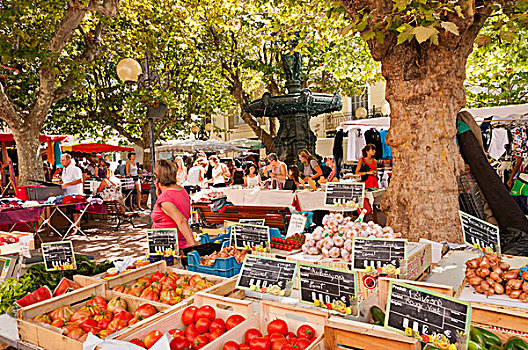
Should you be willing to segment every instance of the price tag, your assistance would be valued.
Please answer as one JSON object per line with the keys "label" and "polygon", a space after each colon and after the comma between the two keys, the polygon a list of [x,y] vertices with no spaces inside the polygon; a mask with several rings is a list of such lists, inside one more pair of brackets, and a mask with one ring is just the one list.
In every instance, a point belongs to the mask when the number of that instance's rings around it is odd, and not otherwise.
{"label": "price tag", "polygon": [[177,229],[148,229],[147,234],[148,250],[150,255],[154,255],[175,256],[178,251],[178,242]]}
{"label": "price tag", "polygon": [[457,350],[467,349],[470,328],[471,312],[470,303],[421,288],[397,282],[391,281],[389,287],[389,294],[384,327],[418,339],[425,343],[433,343],[433,339],[444,348],[452,349],[453,344]]}
{"label": "price tag", "polygon": [[353,238],[353,250],[352,254],[353,260],[353,268],[359,270],[370,272],[393,274],[399,274],[406,273],[402,270],[405,266],[405,262],[407,258],[407,239],[388,239],[366,238]]}
{"label": "price tag", "polygon": [[32,237],[28,235],[24,235],[19,237],[19,253],[23,256],[29,258],[31,257],[30,250],[30,244]]}
{"label": "price tag", "polygon": [[335,207],[339,207],[362,208],[364,204],[365,188],[365,183],[346,183],[330,182],[326,184],[325,197],[325,206]]}
{"label": "price tag", "polygon": [[286,237],[288,237],[292,236],[297,233],[301,233],[304,232],[306,224],[307,219],[308,218],[303,215],[299,214],[292,214],[291,217],[288,227],[288,229]]}
{"label": "price tag", "polygon": [[270,238],[269,227],[265,226],[250,225],[244,224],[236,224],[231,227],[232,232],[231,236],[235,247],[241,249],[249,250],[266,252],[270,252],[271,247],[270,242]]}
{"label": "price tag", "polygon": [[299,264],[300,288],[299,298],[301,303],[319,307],[334,313],[358,317],[357,276],[357,272],[348,270],[335,269],[318,265],[304,264]]}
{"label": "price tag", "polygon": [[73,246],[71,241],[59,241],[61,242],[43,243],[41,244],[42,252],[45,266],[47,271],[68,270],[75,270],[76,266],[75,255],[74,256]]}
{"label": "price tag", "polygon": [[500,240],[499,229],[498,227],[480,219],[460,211],[460,216],[464,237],[464,242],[468,245],[476,249],[481,250],[485,253],[488,252],[494,252],[500,255]]}
{"label": "price tag", "polygon": [[254,291],[262,293],[267,293],[278,296],[290,296],[293,288],[293,281],[297,272],[297,262],[279,259],[250,255],[246,255],[241,271],[238,278],[236,288]]}
{"label": "price tag", "polygon": [[265,219],[239,219],[239,223],[244,224],[255,225],[260,226],[264,226],[265,224]]}

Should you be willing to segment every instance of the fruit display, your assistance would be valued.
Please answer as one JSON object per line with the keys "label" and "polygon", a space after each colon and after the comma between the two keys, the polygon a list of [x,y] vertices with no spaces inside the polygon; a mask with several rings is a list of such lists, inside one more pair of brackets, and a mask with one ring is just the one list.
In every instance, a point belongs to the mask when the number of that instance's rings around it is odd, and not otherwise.
{"label": "fruit display", "polygon": [[20,307],[24,307],[46,300],[52,298],[52,294],[50,290],[47,286],[44,286],[21,298],[15,302],[16,305]]}
{"label": "fruit display", "polygon": [[196,292],[201,291],[213,286],[214,284],[198,274],[190,275],[179,275],[174,272],[167,273],[157,272],[148,277],[139,278],[136,282],[129,286],[118,285],[112,288],[113,291],[123,293],[156,302],[159,302],[170,305],[174,305],[194,295]]}
{"label": "fruit display", "polygon": [[232,245],[228,247],[224,248],[219,252],[215,252],[207,256],[200,257],[200,264],[206,266],[213,266],[217,258],[219,259],[223,259],[231,257],[235,257],[237,263],[243,262],[247,251],[234,248]]}
{"label": "fruit display", "polygon": [[[228,331],[245,321],[245,317],[235,314],[229,316],[226,320],[217,317],[215,309],[209,305],[205,305],[200,307],[192,306],[187,307],[181,314],[181,321],[184,326],[183,329],[175,328],[168,331],[170,341],[169,345],[171,350],[182,350],[201,349],[214,340],[218,338]],[[143,339],[133,338],[130,342],[143,348],[150,349],[159,339],[163,337],[163,333],[159,330],[152,330]]]}
{"label": "fruit display", "polygon": [[302,244],[303,244],[305,239],[305,235],[297,233],[292,236],[286,239],[278,237],[272,237],[271,240],[272,241],[271,246],[273,248],[288,251],[290,251],[301,248]]}
{"label": "fruit display", "polygon": [[473,350],[528,350],[528,344],[523,340],[519,338],[514,337],[510,338],[503,343],[499,337],[493,333],[489,331],[482,328],[476,327],[471,327],[470,334],[470,340],[468,345],[468,349]]}
{"label": "fruit display", "polygon": [[231,340],[227,342],[223,345],[223,350],[294,350],[298,349],[302,350],[307,348],[314,342],[317,337],[315,330],[310,325],[304,324],[299,326],[293,334],[293,329],[289,329],[288,325],[284,320],[276,319],[268,323],[266,327],[267,334],[265,335],[257,328],[248,329],[245,333],[244,338],[244,342],[240,344]]}
{"label": "fruit display", "polygon": [[395,233],[391,227],[383,227],[371,221],[367,223],[363,222],[353,222],[351,217],[345,217],[340,213],[332,213],[325,216],[322,221],[323,225],[316,228],[311,234],[307,233],[302,249],[305,254],[316,255],[322,254],[325,258],[342,258],[347,262],[351,262],[352,245],[354,237],[367,238],[384,238],[389,239],[402,237],[400,233]]}
{"label": "fruit display", "polygon": [[10,244],[14,244],[19,242],[19,237],[16,235],[6,233],[2,233],[1,235],[0,233],[0,246],[2,246]]}
{"label": "fruit display", "polygon": [[143,304],[136,309],[133,313],[128,311],[126,300],[119,297],[115,297],[108,301],[103,296],[95,296],[89,300],[86,304],[77,310],[69,305],[59,307],[48,313],[41,314],[33,318],[34,321],[45,323],[62,329],[67,337],[83,342],[85,341],[89,333],[104,338],[116,332],[133,325],[156,314],[158,311],[155,307],[147,303]]}
{"label": "fruit display", "polygon": [[466,262],[466,279],[470,285],[474,288],[477,293],[484,294],[488,296],[506,294],[512,299],[517,299],[523,302],[528,302],[528,271],[521,271],[521,269],[511,269],[508,263],[501,261],[501,257],[493,253],[489,253],[481,257],[472,259]]}

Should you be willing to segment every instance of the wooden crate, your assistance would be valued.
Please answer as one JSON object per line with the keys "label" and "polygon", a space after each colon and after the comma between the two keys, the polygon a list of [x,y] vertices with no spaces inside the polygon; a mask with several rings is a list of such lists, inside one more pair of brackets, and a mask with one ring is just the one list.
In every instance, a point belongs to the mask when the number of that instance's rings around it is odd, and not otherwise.
{"label": "wooden crate", "polygon": [[411,285],[422,288],[452,297],[454,296],[454,292],[452,287],[443,285],[424,282],[413,281],[407,280],[395,279],[383,277],[378,279],[378,305],[381,309],[385,310],[387,302],[389,291],[389,287],[390,281],[405,283]]}
{"label": "wooden crate", "polygon": [[244,336],[246,331],[251,328],[258,328],[265,336],[266,332],[266,327],[268,323],[276,319],[280,319],[286,321],[291,332],[295,332],[300,325],[305,324],[309,324],[315,329],[317,338],[306,350],[324,350],[325,325],[327,321],[327,314],[317,310],[305,309],[270,301],[262,300],[259,305],[259,313],[245,322],[244,327],[238,327],[232,330],[224,341],[211,343],[207,350],[222,350],[223,345],[227,340],[231,340],[240,344],[244,342]]}
{"label": "wooden crate", "polygon": [[[83,343],[73,340],[62,334],[62,330],[42,323],[33,321],[32,318],[40,314],[49,312],[61,306],[70,305],[77,309],[85,305],[88,300],[94,296],[103,296],[108,300],[116,296],[116,293],[106,290],[104,284],[99,283],[63,295],[56,298],[44,301],[18,310],[17,319],[18,332],[21,341],[30,343],[45,349],[64,350],[83,350]],[[170,308],[168,305],[152,302],[147,302],[156,307],[160,312],[156,315],[142,321],[115,334],[109,337],[116,336],[131,329],[143,326],[154,321],[162,315],[162,313]],[[121,297],[127,302],[127,310],[133,313],[139,306],[145,304],[144,300],[130,296]]]}
{"label": "wooden crate", "polygon": [[[20,246],[18,242],[16,243],[8,244],[0,246],[0,255],[14,254],[18,254],[20,251]],[[0,231],[0,236],[18,236],[19,240],[21,238],[20,237],[32,235],[31,233],[14,231],[10,232]],[[30,240],[29,246],[29,250],[31,250],[35,249],[34,239],[32,237]]]}
{"label": "wooden crate", "polygon": [[416,339],[402,335],[398,333],[387,330],[382,327],[345,319],[338,317],[331,317],[325,327],[324,336],[326,349],[339,350],[346,350],[350,349],[363,350],[383,349],[398,350],[418,350],[422,348],[420,342]]}
{"label": "wooden crate", "polygon": [[[240,314],[249,320],[253,315],[253,304],[252,302],[223,297],[206,293],[199,292],[195,296],[193,305],[199,307],[206,305],[210,305],[215,309],[217,317],[225,320],[230,316],[234,314]],[[150,332],[154,330],[158,330],[165,333],[174,328],[185,330],[185,325],[181,322],[181,317],[184,310],[176,310],[167,313],[161,317],[150,323],[141,327],[136,328],[125,333],[120,334],[115,340],[129,341],[135,338],[143,339]],[[249,327],[247,319],[245,322],[234,328],[202,349],[221,349],[224,343],[232,338],[231,333],[239,329],[245,332]]]}

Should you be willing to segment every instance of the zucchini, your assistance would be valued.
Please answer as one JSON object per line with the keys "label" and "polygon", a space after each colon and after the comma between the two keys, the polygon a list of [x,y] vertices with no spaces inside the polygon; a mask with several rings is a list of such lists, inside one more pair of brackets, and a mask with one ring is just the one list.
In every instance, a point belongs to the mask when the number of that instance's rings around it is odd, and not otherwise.
{"label": "zucchini", "polygon": [[498,345],[493,345],[489,347],[488,350],[503,350],[502,346]]}
{"label": "zucchini", "polygon": [[481,345],[485,345],[485,340],[483,334],[482,334],[480,329],[475,327],[471,327],[470,332],[470,340]]}
{"label": "zucchini", "polygon": [[470,340],[468,344],[468,350],[486,350],[486,347],[483,345],[476,342]]}
{"label": "zucchini", "polygon": [[510,338],[505,344],[503,348],[505,350],[528,350],[528,344],[521,339],[517,338]]}
{"label": "zucchini", "polygon": [[498,336],[488,330],[477,327],[471,327],[474,329],[478,330],[482,335],[483,336],[485,345],[488,347],[492,345],[497,345],[501,346],[502,342]]}
{"label": "zucchini", "polygon": [[374,321],[374,322],[378,322],[382,324],[384,324],[385,318],[385,314],[380,308],[376,306],[372,306],[370,309],[370,312]]}

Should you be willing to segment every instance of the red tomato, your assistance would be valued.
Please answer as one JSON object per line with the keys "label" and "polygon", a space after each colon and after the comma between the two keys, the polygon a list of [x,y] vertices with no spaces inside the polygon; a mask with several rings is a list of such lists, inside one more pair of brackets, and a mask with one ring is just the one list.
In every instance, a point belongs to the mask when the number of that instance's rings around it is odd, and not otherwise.
{"label": "red tomato", "polygon": [[314,328],[308,325],[301,325],[297,330],[297,337],[302,338],[310,339],[314,337],[315,336],[315,332]]}
{"label": "red tomato", "polygon": [[235,327],[244,321],[245,321],[245,318],[243,316],[234,314],[228,317],[226,321],[226,330],[230,331],[229,330]]}
{"label": "red tomato", "polygon": [[297,339],[294,345],[298,347],[299,349],[303,350],[307,348],[307,347],[311,345],[312,341],[308,339],[304,338],[301,338]]}
{"label": "red tomato", "polygon": [[126,311],[122,311],[113,316],[115,317],[113,319],[113,320],[117,319],[122,320],[126,322],[128,322],[135,316],[131,313]]}
{"label": "red tomato", "polygon": [[283,320],[279,319],[278,319],[271,321],[267,326],[267,330],[268,334],[279,333],[285,335],[289,334],[288,333],[288,327],[287,323]]}
{"label": "red tomato", "polygon": [[238,344],[236,342],[232,341],[228,341],[228,342],[224,344],[222,350],[240,350],[240,348]]}
{"label": "red tomato", "polygon": [[250,349],[253,350],[270,350],[271,346],[271,342],[269,338],[263,337],[256,337],[258,338],[253,338],[250,343]]}
{"label": "red tomato", "polygon": [[98,325],[98,321],[97,321],[93,319],[90,319],[86,320],[80,324],[81,329],[85,332],[90,332],[97,333],[93,330],[96,329]]}
{"label": "red tomato", "polygon": [[107,328],[107,330],[111,333],[113,333],[127,327],[128,325],[129,324],[125,321],[121,319],[118,319],[114,318],[109,324]]}
{"label": "red tomato", "polygon": [[135,338],[130,341],[130,343],[134,344],[143,348],[145,348],[145,346],[143,342],[139,339]]}
{"label": "red tomato", "polygon": [[200,334],[196,329],[193,323],[192,325],[187,326],[184,332],[185,337],[192,343],[199,334],[200,336]]}
{"label": "red tomato", "polygon": [[158,312],[157,309],[153,306],[149,304],[144,304],[139,307],[138,307],[134,313],[134,316],[138,317],[139,316],[143,318],[144,319],[150,317],[154,315]]}
{"label": "red tomato", "polygon": [[194,317],[197,309],[198,308],[194,306],[190,306],[186,308],[182,314],[182,320],[183,324],[187,326],[193,323],[194,321]]}
{"label": "red tomato", "polygon": [[197,309],[195,314],[194,315],[194,320],[196,321],[200,319],[201,318],[206,318],[212,321],[216,318],[216,312],[212,307],[208,305],[205,305]]}
{"label": "red tomato", "polygon": [[158,281],[164,277],[165,277],[165,274],[161,272],[156,272],[151,275],[150,280],[152,282]]}
{"label": "red tomato", "polygon": [[170,343],[170,350],[188,350],[191,348],[191,344],[189,340],[187,338],[178,335],[173,338]]}
{"label": "red tomato", "polygon": [[100,321],[99,320],[97,327],[99,327],[101,329],[107,329],[109,324],[110,324],[111,321],[104,319]]}
{"label": "red tomato", "polygon": [[251,350],[250,347],[250,345],[243,343],[245,344],[240,344],[240,350]]}
{"label": "red tomato", "polygon": [[210,341],[214,341],[213,340],[218,338],[224,334],[225,332],[222,331],[218,329],[216,329],[212,331],[209,337]]}
{"label": "red tomato", "polygon": [[163,336],[163,333],[158,330],[155,330],[150,332],[145,336],[144,343],[146,348],[149,349]]}
{"label": "red tomato", "polygon": [[104,297],[100,296],[95,296],[97,297],[94,297],[86,303],[88,304],[86,305],[92,305],[97,306],[102,310],[106,310],[107,308],[107,302]]}
{"label": "red tomato", "polygon": [[200,333],[205,333],[209,331],[209,327],[211,323],[211,322],[209,319],[205,318],[201,318],[196,321],[195,326],[196,330]]}
{"label": "red tomato", "polygon": [[214,320],[213,320],[210,325],[209,328],[211,332],[214,330],[219,330],[223,332],[221,333],[225,332],[226,328],[226,327],[225,323],[223,319],[218,318]]}
{"label": "red tomato", "polygon": [[295,339],[297,338],[296,334],[292,332],[288,332],[288,334],[286,336],[287,339],[293,339],[291,338]]}
{"label": "red tomato", "polygon": [[184,332],[182,330],[178,329],[172,329],[168,332],[174,339],[174,337],[179,336],[184,336]]}
{"label": "red tomato", "polygon": [[291,344],[287,344],[283,345],[280,349],[281,350],[298,350],[298,348]]}
{"label": "red tomato", "polygon": [[259,337],[262,337],[262,333],[257,329],[253,328],[246,331],[245,336],[245,343],[250,344],[252,339]]}
{"label": "red tomato", "polygon": [[284,345],[288,345],[290,344],[286,338],[282,337],[283,338],[278,338],[272,341],[272,343],[271,350],[281,350]]}
{"label": "red tomato", "polygon": [[209,338],[205,335],[200,335],[196,337],[193,343],[193,348],[196,349],[200,349],[207,345],[209,342]]}

